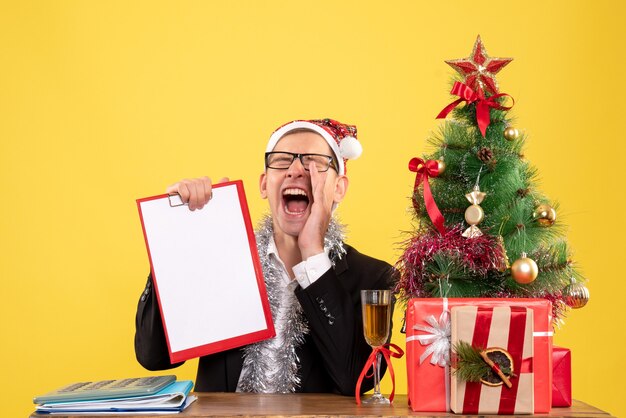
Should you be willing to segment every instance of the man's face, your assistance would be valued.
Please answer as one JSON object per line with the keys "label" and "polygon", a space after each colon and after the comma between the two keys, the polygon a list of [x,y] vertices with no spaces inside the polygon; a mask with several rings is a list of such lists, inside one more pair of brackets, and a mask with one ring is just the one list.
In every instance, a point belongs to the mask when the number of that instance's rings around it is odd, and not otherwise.
{"label": "man's face", "polygon": [[[305,169],[299,159],[295,159],[288,169],[273,169],[269,168],[261,175],[260,184],[261,196],[268,199],[274,222],[275,233],[282,232],[292,236],[298,236],[310,214],[313,201],[313,194],[311,180],[311,173]],[[313,131],[300,131],[285,135],[278,142],[272,151],[283,151],[300,154],[311,153],[333,156],[332,150],[323,137]],[[324,206],[330,211],[333,204],[341,201],[347,187],[347,178],[339,174],[331,167],[326,173],[319,173],[320,181],[324,181]]]}

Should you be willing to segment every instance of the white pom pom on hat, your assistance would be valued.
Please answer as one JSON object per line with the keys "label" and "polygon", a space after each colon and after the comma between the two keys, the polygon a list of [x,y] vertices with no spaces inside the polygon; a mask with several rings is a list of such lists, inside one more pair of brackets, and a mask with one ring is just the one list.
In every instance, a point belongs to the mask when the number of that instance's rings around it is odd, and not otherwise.
{"label": "white pom pom on hat", "polygon": [[355,137],[351,136],[345,136],[339,144],[339,148],[341,155],[344,159],[351,159],[349,160],[357,159],[361,155],[363,150],[361,144]]}
{"label": "white pom pom on hat", "polygon": [[295,130],[304,129],[314,131],[324,138],[331,148],[336,157],[339,162],[339,174],[346,174],[346,161],[358,158],[362,153],[363,149],[361,144],[357,138],[357,130],[355,125],[347,125],[331,119],[318,119],[316,120],[298,120],[290,122],[280,127],[271,135],[266,148],[266,152],[271,152],[282,137]]}

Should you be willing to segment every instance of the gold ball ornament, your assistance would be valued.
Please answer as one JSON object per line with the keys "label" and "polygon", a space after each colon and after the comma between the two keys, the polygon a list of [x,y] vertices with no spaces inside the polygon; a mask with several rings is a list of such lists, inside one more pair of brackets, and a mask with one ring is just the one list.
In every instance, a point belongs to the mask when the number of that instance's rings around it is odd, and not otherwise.
{"label": "gold ball ornament", "polygon": [[533,213],[533,218],[537,221],[539,225],[543,227],[547,227],[551,226],[555,223],[557,215],[554,208],[547,204],[541,204],[536,207]]}
{"label": "gold ball ornament", "polygon": [[527,257],[527,253],[522,253],[521,257],[514,262],[511,267],[511,274],[514,280],[519,284],[528,284],[532,282],[537,278],[538,274],[538,267],[535,261]]}
{"label": "gold ball ornament", "polygon": [[504,131],[504,137],[509,141],[513,141],[519,138],[519,132],[516,128],[509,126]]}
{"label": "gold ball ornament", "polygon": [[445,171],[446,167],[446,165],[444,161],[440,159],[438,161],[437,159],[438,167],[438,173],[439,175],[443,173]]}
{"label": "gold ball ornament", "polygon": [[563,292],[565,303],[570,307],[574,309],[578,309],[584,307],[588,302],[590,297],[588,288],[582,283],[578,282],[572,278],[570,284],[566,286]]}

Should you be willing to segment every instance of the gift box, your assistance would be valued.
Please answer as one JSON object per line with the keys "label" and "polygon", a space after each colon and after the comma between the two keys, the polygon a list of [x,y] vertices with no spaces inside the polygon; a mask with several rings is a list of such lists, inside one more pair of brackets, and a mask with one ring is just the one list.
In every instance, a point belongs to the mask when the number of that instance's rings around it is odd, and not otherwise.
{"label": "gift box", "polygon": [[[453,356],[451,376],[451,410],[459,414],[530,414],[534,413],[533,378],[533,310],[528,308],[504,306],[492,308],[472,306],[451,308],[451,344]],[[461,368],[479,370],[471,374],[473,381],[466,381],[461,378]],[[465,350],[459,348],[461,342],[466,343]],[[488,358],[483,359],[480,353]]]}
{"label": "gift box", "polygon": [[552,352],[553,370],[552,393],[552,407],[570,407],[572,403],[571,364],[571,352],[569,349],[560,347],[554,347]]}
{"label": "gift box", "polygon": [[500,298],[413,298],[408,301],[406,315],[406,343],[408,394],[409,403],[412,410],[418,412],[446,412],[450,410],[450,377],[449,372],[450,350],[450,308],[458,306],[480,306],[484,307],[517,306],[532,308],[534,315],[534,413],[547,413],[551,410],[552,382],[552,310],[551,303],[544,299]]}

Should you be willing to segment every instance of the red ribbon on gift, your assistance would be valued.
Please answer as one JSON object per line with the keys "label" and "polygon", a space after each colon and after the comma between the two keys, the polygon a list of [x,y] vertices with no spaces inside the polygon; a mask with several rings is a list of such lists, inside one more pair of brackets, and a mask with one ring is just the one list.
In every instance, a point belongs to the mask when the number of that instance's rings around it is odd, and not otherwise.
{"label": "red ribbon on gift", "polygon": [[476,102],[476,120],[483,137],[485,138],[486,130],[490,123],[490,108],[501,110],[510,110],[513,105],[508,107],[499,104],[495,99],[506,96],[510,97],[514,105],[514,100],[510,95],[503,93],[499,93],[486,98],[482,90],[475,91],[470,87],[458,81],[454,83],[451,94],[461,97],[447,106],[438,114],[437,118],[445,118],[456,106],[465,101],[469,104]]}
{"label": "red ribbon on gift", "polygon": [[[398,346],[392,343],[391,343],[375,348],[374,349],[368,358],[362,371],[358,379],[355,392],[357,406],[361,404],[360,395],[360,389],[362,382],[365,377],[372,377],[375,369],[377,366],[377,358],[379,353],[381,353],[387,364],[392,381],[392,391],[389,397],[390,402],[393,402],[395,391],[395,377],[390,357],[400,358],[404,355],[404,351]],[[366,374],[368,370],[372,370],[370,374]],[[390,348],[397,350],[395,351],[391,350]]]}
{"label": "red ribbon on gift", "polygon": [[522,360],[522,363],[520,369],[520,373],[533,373],[533,358],[526,358]]}
{"label": "red ribbon on gift", "polygon": [[417,173],[414,186],[413,205],[417,213],[420,209],[415,196],[421,182],[423,185],[424,193],[424,197],[427,212],[431,220],[441,234],[445,234],[444,218],[437,206],[432,194],[428,181],[429,177],[437,177],[439,174],[439,163],[435,160],[431,160],[425,161],[417,157],[410,160],[409,165],[409,170]]}

